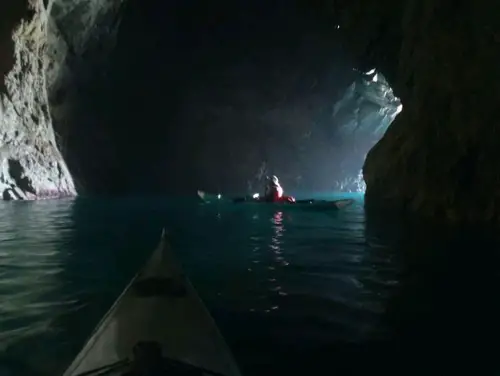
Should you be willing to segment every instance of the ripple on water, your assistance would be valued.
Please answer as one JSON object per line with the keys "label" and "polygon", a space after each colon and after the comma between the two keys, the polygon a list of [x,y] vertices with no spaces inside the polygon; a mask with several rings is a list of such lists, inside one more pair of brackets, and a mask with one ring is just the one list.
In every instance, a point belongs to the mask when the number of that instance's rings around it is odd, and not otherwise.
{"label": "ripple on water", "polygon": [[[230,342],[260,341],[264,354],[276,343],[323,341],[340,339],[357,340],[370,336],[382,311],[382,305],[397,279],[392,261],[372,252],[364,236],[364,218],[360,207],[331,213],[270,210],[244,206],[212,209],[208,205],[189,211],[189,215],[177,204],[161,205],[157,202],[137,204],[91,204],[75,209],[70,201],[28,204],[0,203],[0,351],[14,348],[17,352],[9,350],[9,357],[23,359],[23,350],[30,348],[34,356],[29,365],[39,370],[60,370],[62,358],[77,350],[87,335],[152,249],[151,234],[148,224],[166,222],[172,230],[175,249],[187,272],[219,323]],[[241,325],[232,328],[232,320],[241,320]],[[221,312],[230,313],[231,319],[225,319]]]}
{"label": "ripple on water", "polygon": [[64,271],[64,257],[59,248],[65,237],[71,233],[65,226],[68,226],[68,208],[71,202],[65,201],[53,203],[19,203],[1,202],[0,207],[0,343],[0,347],[4,349],[24,339],[49,332],[56,313],[72,302],[61,294],[59,277]]}
{"label": "ripple on water", "polygon": [[[298,328],[322,337],[332,339],[364,339],[378,324],[378,319],[383,310],[383,304],[393,286],[396,275],[390,260],[371,254],[364,235],[364,218],[357,208],[352,212],[331,214],[276,211],[267,213],[267,219],[261,212],[258,217],[249,215],[247,221],[240,219],[244,230],[228,232],[223,237],[215,233],[213,243],[218,244],[219,252],[238,260],[232,264],[232,271],[219,283],[213,279],[207,284],[217,289],[214,293],[199,287],[209,299],[236,311],[245,311],[256,315],[263,314],[273,316],[285,321],[288,332],[293,325],[295,334]],[[378,275],[377,267],[386,265],[390,271],[385,275]],[[221,215],[221,221],[234,222],[234,215]],[[221,266],[218,262],[212,261],[214,269]],[[194,264],[195,275],[199,271]],[[240,297],[244,290],[244,300]],[[231,284],[226,283],[230,277]],[[287,337],[291,335],[281,333]]]}

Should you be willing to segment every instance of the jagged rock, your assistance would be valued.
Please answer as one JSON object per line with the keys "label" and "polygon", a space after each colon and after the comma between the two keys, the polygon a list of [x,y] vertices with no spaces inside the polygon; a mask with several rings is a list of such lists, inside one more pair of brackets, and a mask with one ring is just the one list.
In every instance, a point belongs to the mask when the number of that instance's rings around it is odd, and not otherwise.
{"label": "jagged rock", "polygon": [[[36,100],[43,104],[44,114],[37,114],[35,109],[19,108],[28,119],[33,115],[44,121],[46,133],[28,137],[29,132],[19,129],[19,144],[28,139],[23,153],[31,157],[41,151],[58,154],[51,159],[61,163],[64,177],[51,177],[52,183],[42,174],[54,175],[45,167],[37,169],[37,178],[33,179],[36,163],[20,161],[22,169],[9,168],[7,160],[19,158],[10,152],[5,154],[3,196],[8,199],[39,197],[42,191],[54,191],[54,185],[69,184],[68,193],[74,194],[74,179],[79,187],[88,184],[92,192],[110,192],[110,185],[124,186],[137,185],[136,181],[149,181],[155,190],[164,190],[170,183],[159,174],[168,162],[183,153],[184,171],[165,171],[166,175],[186,173],[180,180],[214,180],[213,185],[236,189],[234,181],[244,182],[266,161],[266,166],[282,177],[289,189],[305,186],[309,189],[331,189],[336,179],[342,181],[342,189],[357,189],[358,175],[365,153],[372,144],[380,124],[389,121],[393,109],[386,110],[382,91],[373,89],[376,85],[360,80],[351,86],[340,106],[332,110],[340,89],[348,86],[356,75],[347,64],[339,63],[333,56],[340,53],[329,36],[315,29],[301,39],[299,52],[290,47],[291,56],[283,57],[283,51],[268,51],[271,57],[261,78],[268,83],[256,87],[254,67],[260,64],[262,50],[240,51],[244,59],[227,60],[212,52],[218,44],[209,45],[207,56],[197,59],[208,69],[197,69],[196,75],[186,69],[171,74],[172,66],[159,61],[158,55],[171,48],[170,43],[159,43],[157,27],[144,31],[153,38],[145,44],[142,37],[135,39],[138,9],[144,5],[135,1],[127,11],[129,24],[122,29],[122,43],[112,56],[125,0],[52,0],[43,2],[33,1],[31,13],[18,15],[37,30],[36,48],[30,53],[42,63],[32,74],[42,81]],[[171,101],[168,113],[176,118],[176,131],[168,132],[154,124],[156,113],[150,109],[159,107],[164,98],[156,94],[159,88],[141,83],[150,81],[151,71],[156,73],[155,86],[164,86],[182,98],[182,107]],[[313,58],[304,60],[304,56],[318,55],[327,50],[332,54],[331,66],[318,67]],[[144,131],[124,135],[121,129],[135,126],[139,122],[145,126]],[[317,161],[333,159],[337,175],[329,175],[330,165],[318,166]],[[345,139],[345,154],[341,145],[332,146],[332,141],[338,133]],[[249,189],[260,188],[262,172],[249,182]],[[351,118],[354,129],[337,129],[345,120]],[[188,143],[194,143],[198,153],[184,153]],[[176,56],[176,66],[190,61],[186,56]],[[131,57],[129,52],[143,46],[150,46]],[[10,91],[18,92],[20,82],[13,81]],[[215,173],[215,166],[225,164],[224,173]],[[249,134],[245,134],[233,124],[244,125]],[[11,129],[18,129],[15,118],[10,118]],[[267,23],[269,32],[274,32],[274,20]],[[9,117],[16,113],[6,101]],[[290,38],[289,32],[280,31],[281,38]],[[140,64],[122,65],[129,60],[137,60]],[[195,129],[197,134],[208,133],[202,137],[192,137]],[[215,55],[219,56],[215,69],[212,63]],[[144,175],[129,177],[140,170]],[[13,188],[22,186],[23,195]],[[215,70],[219,75],[202,73]],[[221,86],[232,90],[223,93]],[[170,138],[172,146],[164,147]],[[14,176],[9,172],[23,170]],[[172,87],[178,79],[179,88]],[[216,125],[225,128],[214,131]],[[183,145],[180,152],[175,144]],[[130,154],[131,149],[142,151]],[[115,64],[111,72],[110,61]],[[23,151],[15,146],[16,153]],[[304,16],[297,14],[297,21]],[[359,139],[366,139],[362,146]]]}
{"label": "jagged rock", "polygon": [[500,59],[500,32],[498,18],[500,3],[491,1],[474,2],[396,1],[387,0],[369,7],[362,1],[352,1],[346,8],[346,34],[365,35],[364,41],[358,42],[359,50],[366,61],[382,70],[402,101],[404,109],[391,125],[384,136],[368,154],[363,173],[367,185],[366,202],[368,208],[381,206],[405,211],[447,222],[500,222],[500,160],[497,155],[500,144],[497,109],[500,92],[498,63]]}
{"label": "jagged rock", "polygon": [[[221,182],[211,189],[224,190],[233,182],[247,181],[247,187],[234,187],[235,192],[245,189],[250,193],[261,190],[265,175],[274,174],[279,176],[287,190],[303,191],[340,189],[344,191],[360,191],[363,183],[359,176],[366,154],[383,133],[396,114],[400,103],[381,74],[367,75],[354,71],[350,65],[337,58],[342,52],[336,50],[340,42],[330,39],[323,41],[324,34],[316,32],[289,48],[290,56],[282,51],[272,52],[277,56],[265,64],[257,81],[254,66],[261,64],[258,58],[237,61],[213,74],[211,69],[198,69],[196,80],[183,96],[182,111],[179,117],[184,125],[176,136],[182,145],[195,140],[201,144],[192,147],[197,150],[195,166]],[[332,52],[319,69],[316,61],[305,56],[320,56],[325,51]],[[214,167],[224,165],[220,174]],[[193,137],[193,133],[202,133],[203,137]]]}
{"label": "jagged rock", "polygon": [[126,0],[75,0],[69,1],[53,0],[50,10],[50,17],[47,28],[47,60],[46,71],[49,106],[59,147],[79,188],[87,184],[94,185],[101,180],[105,184],[109,184],[105,177],[114,166],[109,166],[110,159],[115,166],[121,161],[109,158],[120,136],[116,134],[104,136],[105,130],[110,128],[102,123],[116,123],[117,111],[104,120],[103,116],[112,105],[114,93],[107,91],[110,78],[110,58],[115,47],[117,32],[120,24],[122,11]]}
{"label": "jagged rock", "polygon": [[[0,53],[5,58],[0,66],[0,71],[5,77],[0,83],[0,162],[2,166],[0,174],[0,191],[4,199],[34,199],[77,195],[73,178],[60,151],[61,146],[66,158],[68,151],[65,147],[69,133],[83,124],[72,124],[78,115],[77,108],[82,101],[82,83],[99,81],[98,68],[104,66],[107,55],[112,49],[118,24],[122,0],[95,1],[87,0],[60,1],[56,0],[10,0],[1,7],[8,11],[0,13]],[[55,125],[59,134],[54,133]],[[92,97],[87,92],[83,96]]]}
{"label": "jagged rock", "polygon": [[364,74],[349,87],[341,100],[334,105],[333,122],[341,125],[338,128],[337,132],[344,140],[348,137],[354,138],[360,133],[369,133],[374,141],[380,138],[395,118],[401,112],[402,108],[400,99],[395,96],[392,89],[383,75],[375,70],[372,70]]}
{"label": "jagged rock", "polygon": [[[0,155],[2,168],[0,174],[0,191],[4,199],[34,199],[75,195],[76,191],[70,174],[56,144],[48,107],[47,94],[45,83],[44,56],[46,46],[47,10],[41,0],[27,4],[19,1],[17,5],[20,11],[14,14],[6,13],[4,17],[21,16],[15,22],[0,16],[0,22],[4,22],[14,29],[3,27],[0,39],[5,40],[11,36],[11,43],[3,43],[2,54],[12,53],[14,58],[2,81],[0,96]],[[25,9],[19,8],[25,5]]]}
{"label": "jagged rock", "polygon": [[392,89],[382,74],[373,69],[368,72],[362,74],[349,86],[344,95],[334,106],[331,123],[335,131],[334,138],[340,140],[337,152],[339,169],[335,174],[336,181],[335,190],[353,192],[365,192],[365,185],[361,171],[366,155],[384,133],[395,118],[402,110],[402,103],[394,94]]}
{"label": "jagged rock", "polygon": [[[498,85],[498,63],[500,59],[498,14],[500,3],[476,2],[443,3],[430,0],[387,0],[372,3],[359,0],[335,0],[332,4],[345,3],[347,17],[340,17],[340,29],[353,36],[350,45],[357,51],[364,69],[375,67],[385,76],[404,106],[404,110],[389,127],[383,138],[368,154],[364,168],[367,204],[395,207],[446,220],[500,221],[500,162],[497,157],[498,137],[497,103],[500,96]],[[99,151],[114,154],[109,134],[94,148],[95,141],[89,136],[88,127],[100,128],[97,106],[103,106],[94,94],[102,91],[103,86],[92,87],[92,83],[107,81],[106,60],[113,47],[123,0],[29,0],[5,0],[0,15],[0,134],[0,191],[6,199],[28,199],[76,194],[75,185],[61,154],[61,148],[73,173],[77,167],[77,162],[98,165],[99,158],[86,160],[85,155]],[[333,158],[339,150],[330,150],[331,134],[315,123],[325,124],[332,119],[331,106],[335,94],[316,86],[326,85],[329,80],[301,84],[311,95],[311,103],[322,107],[317,113],[302,114],[295,109],[300,105],[308,107],[303,94],[282,104],[287,95],[276,94],[274,107],[262,108],[258,115],[244,120],[254,125],[253,132],[240,143],[219,148],[222,161],[234,180],[248,176],[250,169],[240,167],[251,163],[230,156],[245,153],[260,172],[262,158],[244,150],[256,149],[250,140],[253,135],[264,147],[276,151],[268,163],[288,171],[291,179],[294,171],[307,171],[306,181],[320,180],[337,166],[317,166],[316,160]],[[262,141],[255,123],[267,131],[273,129],[276,140]],[[359,126],[352,122],[342,131],[344,135],[358,134]],[[394,107],[389,114],[377,114],[386,125],[394,114]],[[217,138],[209,145],[194,145],[209,149],[204,155],[212,154]],[[238,91],[246,104],[252,99],[238,87]],[[136,133],[120,146],[127,151]],[[204,161],[207,165],[222,164],[216,157]],[[223,116],[232,117],[236,111],[229,107]],[[201,121],[222,115],[209,113]],[[191,169],[186,168],[185,180],[191,177]],[[318,101],[319,93],[331,96]],[[186,128],[186,137],[191,137],[193,130]],[[283,161],[280,155],[294,155]],[[56,141],[54,126],[61,137]],[[204,113],[196,107],[196,117]],[[144,142],[152,137],[144,132]],[[116,159],[108,158],[108,163],[118,163]],[[65,147],[67,140],[73,140],[73,144]],[[341,109],[332,116],[341,116]],[[289,132],[292,126],[300,131]],[[373,108],[382,108],[378,102]],[[127,115],[138,110],[134,107]]]}

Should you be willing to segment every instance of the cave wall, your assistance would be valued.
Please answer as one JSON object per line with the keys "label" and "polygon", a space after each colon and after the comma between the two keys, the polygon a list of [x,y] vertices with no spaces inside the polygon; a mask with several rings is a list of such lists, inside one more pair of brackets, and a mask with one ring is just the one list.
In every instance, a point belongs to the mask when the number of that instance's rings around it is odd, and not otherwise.
{"label": "cave wall", "polygon": [[39,1],[6,0],[2,5],[0,16],[0,162],[0,194],[3,199],[34,199],[54,197],[72,196],[76,194],[74,183],[56,143],[48,102],[45,80],[46,65],[50,62],[45,58],[50,3]]}
{"label": "cave wall", "polygon": [[101,162],[110,161],[116,164],[121,163],[112,157],[115,143],[104,125],[112,116],[107,105],[110,95],[108,73],[108,57],[113,49],[124,1],[118,0],[99,1],[95,0],[75,0],[71,1],[53,0],[10,0],[2,6],[0,17],[0,72],[2,79],[0,83],[0,154],[2,166],[0,173],[0,191],[4,199],[35,199],[53,197],[76,196],[77,188],[85,188],[88,179],[90,185],[111,184],[107,178],[111,166]]}
{"label": "cave wall", "polygon": [[[139,123],[141,132],[118,135],[122,164],[116,168],[125,170],[130,176],[123,181],[128,190],[137,193],[182,193],[199,189],[239,193],[249,190],[261,189],[261,173],[274,173],[280,176],[289,190],[299,186],[324,189],[332,188],[335,180],[330,166],[317,162],[336,155],[331,143],[333,106],[357,76],[335,37],[333,25],[328,25],[330,34],[326,33],[314,14],[299,9],[295,1],[285,8],[278,2],[257,1],[214,4],[202,1],[178,2],[151,2],[130,1],[130,7],[123,19],[113,60],[113,71],[116,76],[116,91],[121,107],[116,116],[124,128],[129,129]],[[126,149],[134,144],[134,154]]]}
{"label": "cave wall", "polygon": [[[81,189],[90,193],[139,193],[183,191],[199,188],[230,190],[256,189],[263,173],[278,173],[290,188],[330,189],[347,174],[344,162],[353,159],[342,151],[345,145],[359,146],[359,128],[343,146],[338,139],[346,141],[345,116],[366,112],[368,100],[357,108],[355,98],[341,110],[335,104],[355,77],[351,69],[352,63],[341,47],[335,21],[339,12],[328,13],[330,3],[314,9],[299,1],[284,12],[277,4],[273,7],[266,2],[233,5],[198,2],[120,1],[55,1],[33,2],[9,16],[12,22],[3,25],[2,54],[33,76],[33,80],[5,80],[3,91],[20,101],[25,95],[22,85],[39,88],[34,99],[39,105],[23,109],[4,104],[5,122],[12,130],[6,133],[4,180],[8,197],[36,198],[44,195],[75,194],[74,178]],[[388,58],[376,47],[389,41],[393,51],[398,51],[401,36],[387,25],[403,7],[391,7],[382,17],[376,18],[377,7],[364,12],[369,22],[364,22],[366,42],[349,44],[362,53],[359,65],[367,69],[375,65],[395,82],[394,58]],[[393,115],[373,114],[384,107],[375,108],[362,116],[374,129],[361,131],[366,139],[361,148],[368,148],[379,135],[375,129]],[[29,45],[30,59],[44,62],[26,69],[22,54],[9,51],[9,40],[20,19],[26,20],[14,35],[14,46]],[[16,110],[26,118],[35,135],[27,136],[13,114]],[[4,63],[1,68],[13,77],[16,70]],[[10,151],[8,143],[25,146]],[[12,188],[24,186],[14,196]],[[403,95],[404,84],[398,90]],[[24,149],[25,158],[18,155]]]}
{"label": "cave wall", "polygon": [[[198,0],[185,2],[102,0],[40,1],[12,8],[8,24],[3,24],[2,71],[14,78],[3,90],[20,102],[35,80],[37,106],[5,106],[3,120],[6,125],[4,184],[7,198],[30,198],[76,194],[75,186],[84,193],[150,193],[183,192],[200,188],[235,191],[260,189],[263,174],[277,173],[289,189],[331,189],[344,174],[342,146],[335,142],[335,129],[342,121],[333,107],[356,77],[348,57],[340,46],[334,26],[323,13],[298,0],[284,11],[280,3],[263,1],[214,4]],[[30,46],[30,60],[42,62],[23,69],[32,81],[16,75],[12,64],[23,65],[23,55],[14,52],[13,35],[18,47],[23,43]],[[26,136],[21,123],[13,115],[16,110],[26,118],[31,135]],[[24,26],[15,31],[21,19]]]}
{"label": "cave wall", "polygon": [[[120,107],[116,112],[116,123],[129,130],[139,123],[141,132],[114,132],[121,164],[116,164],[113,175],[123,171],[123,189],[136,193],[182,193],[199,189],[239,193],[261,189],[264,174],[278,174],[288,190],[356,190],[355,182],[367,151],[384,133],[376,129],[388,119],[392,120],[391,109],[384,115],[386,103],[378,103],[369,97],[359,73],[354,71],[351,57],[343,48],[331,16],[325,17],[317,8],[295,1],[285,8],[278,2],[261,1],[211,4],[201,1],[179,2],[130,1],[119,30],[117,47],[113,55],[114,92]],[[352,132],[342,130],[345,121],[358,124]],[[348,95],[352,87],[356,95]],[[130,154],[130,145],[134,145],[134,152]],[[380,99],[385,94],[375,93]]]}
{"label": "cave wall", "polygon": [[476,2],[394,1],[387,0],[370,8],[356,0],[348,5],[338,3],[339,21],[346,34],[358,42],[353,44],[365,64],[379,68],[387,77],[397,96],[401,98],[404,108],[402,112],[391,125],[384,136],[368,154],[363,171],[367,186],[366,203],[368,208],[392,208],[447,222],[500,222],[500,161],[498,157],[499,127],[496,110],[500,96],[498,62],[500,58],[498,18],[500,3],[487,1]]}
{"label": "cave wall", "polygon": [[91,193],[106,191],[110,186],[121,184],[121,179],[110,172],[122,163],[116,151],[119,134],[124,130],[115,127],[116,107],[111,58],[116,45],[116,37],[127,2],[123,0],[75,0],[69,1],[55,0],[51,3],[47,34],[47,50],[46,57],[49,62],[46,71],[46,77],[49,105],[58,144],[79,190]]}
{"label": "cave wall", "polygon": [[355,81],[349,86],[341,100],[334,105],[331,120],[331,127],[332,137],[337,142],[335,161],[338,167],[331,172],[335,178],[335,187],[336,191],[364,192],[366,187],[361,170],[368,152],[380,139],[402,109],[401,100],[395,96],[392,89],[383,75],[374,69],[367,72],[360,72]]}

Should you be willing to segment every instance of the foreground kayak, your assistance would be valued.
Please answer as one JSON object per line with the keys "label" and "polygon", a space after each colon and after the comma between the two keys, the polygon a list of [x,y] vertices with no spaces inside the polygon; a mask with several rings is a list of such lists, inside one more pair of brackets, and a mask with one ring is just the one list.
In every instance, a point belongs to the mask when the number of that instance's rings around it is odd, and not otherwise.
{"label": "foreground kayak", "polygon": [[66,371],[63,376],[124,375],[130,376],[169,375],[217,375],[232,376],[241,375],[230,351],[212,318],[189,281],[175,261],[163,231],[161,243],[143,269],[137,274],[98,325],[81,351]]}
{"label": "foreground kayak", "polygon": [[271,203],[259,200],[257,196],[253,196],[234,198],[228,198],[218,194],[210,194],[200,190],[197,191],[198,196],[204,203],[214,203],[218,202],[225,203],[237,203],[274,205],[301,208],[307,208],[323,210],[332,210],[341,209],[354,203],[356,201],[352,199],[344,199],[328,201],[329,200],[317,200],[313,199],[297,200],[293,203],[289,203],[285,202],[281,203]]}

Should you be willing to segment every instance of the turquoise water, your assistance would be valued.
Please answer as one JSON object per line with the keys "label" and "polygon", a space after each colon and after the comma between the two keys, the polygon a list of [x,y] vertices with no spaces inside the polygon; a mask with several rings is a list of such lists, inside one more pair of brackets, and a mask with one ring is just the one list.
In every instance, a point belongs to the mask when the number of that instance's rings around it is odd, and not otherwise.
{"label": "turquoise water", "polygon": [[239,205],[202,205],[194,200],[161,198],[27,202],[0,202],[0,375],[59,375],[77,352],[93,328],[156,245],[162,226],[168,227],[176,254],[219,325],[246,375],[255,375],[333,370],[337,373],[396,368],[402,358],[414,368],[435,362],[459,369],[465,361],[489,370],[498,368],[490,362],[491,345],[499,332],[499,299],[498,242],[472,231],[448,232],[427,227],[419,228],[401,224],[398,218],[365,219],[361,196],[354,195],[357,204],[338,212],[317,212]]}

